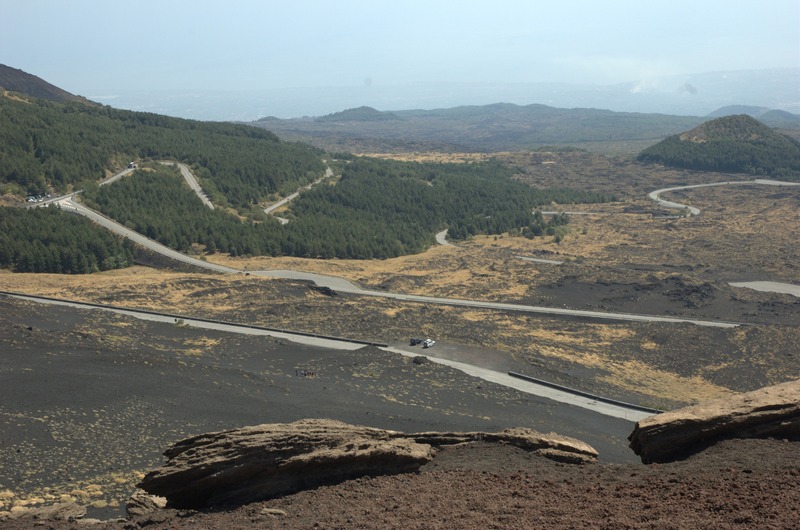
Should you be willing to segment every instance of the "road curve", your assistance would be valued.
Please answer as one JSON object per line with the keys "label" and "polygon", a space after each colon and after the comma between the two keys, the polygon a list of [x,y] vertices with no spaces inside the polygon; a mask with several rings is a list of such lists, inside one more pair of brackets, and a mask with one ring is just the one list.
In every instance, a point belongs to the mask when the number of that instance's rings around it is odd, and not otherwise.
{"label": "road curve", "polygon": [[442,246],[455,246],[447,240],[448,229],[438,232],[435,236],[436,243]]}
{"label": "road curve", "polygon": [[660,189],[649,193],[648,198],[656,202],[661,206],[670,209],[677,209],[686,211],[691,216],[699,215],[701,212],[698,208],[666,200],[660,198],[660,194],[676,191],[709,187],[736,185],[758,185],[781,186],[800,186],[800,183],[794,182],[788,182],[765,179],[755,179],[747,181],[729,181],[723,182],[680,186]]}

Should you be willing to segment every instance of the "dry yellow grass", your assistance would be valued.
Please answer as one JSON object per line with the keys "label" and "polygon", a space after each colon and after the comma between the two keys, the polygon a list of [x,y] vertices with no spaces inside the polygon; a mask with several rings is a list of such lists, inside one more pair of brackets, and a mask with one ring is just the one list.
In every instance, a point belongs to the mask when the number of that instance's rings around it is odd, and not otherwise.
{"label": "dry yellow grass", "polygon": [[618,387],[633,392],[642,392],[656,399],[661,398],[673,399],[677,401],[687,401],[697,403],[703,401],[728,397],[735,393],[730,390],[709,382],[700,377],[682,377],[675,374],[661,370],[656,370],[649,366],[634,360],[622,363],[604,364],[603,368],[609,371],[609,375],[599,379]]}

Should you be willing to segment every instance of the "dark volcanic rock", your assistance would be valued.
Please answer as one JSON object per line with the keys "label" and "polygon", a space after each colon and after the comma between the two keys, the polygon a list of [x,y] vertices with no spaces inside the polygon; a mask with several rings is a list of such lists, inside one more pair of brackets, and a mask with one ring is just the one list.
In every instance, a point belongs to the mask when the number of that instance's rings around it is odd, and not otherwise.
{"label": "dark volcanic rock", "polygon": [[166,507],[166,498],[150,495],[141,491],[136,491],[130,498],[126,505],[126,513],[129,518],[134,517],[141,516],[156,512]]}
{"label": "dark volcanic rock", "polygon": [[389,431],[354,426],[331,420],[304,420],[289,424],[269,424],[200,435],[176,443],[164,453],[169,460],[165,465],[145,476],[139,487],[152,494],[166,497],[170,507],[197,507],[244,504],[324,484],[334,483],[361,476],[399,473],[415,470],[432,458],[432,448],[407,439],[392,439]]}
{"label": "dark volcanic rock", "polygon": [[138,486],[147,492],[167,498],[168,506],[179,508],[196,508],[237,505],[276,497],[293,492],[364,476],[387,475],[414,471],[434,457],[436,447],[480,440],[511,444],[556,460],[581,463],[596,461],[597,452],[584,442],[551,434],[543,435],[528,429],[510,429],[497,433],[425,433],[411,434],[351,425],[332,420],[303,420],[288,424],[270,424],[206,434],[179,441],[165,452],[169,460],[164,466],[149,473]]}
{"label": "dark volcanic rock", "polygon": [[708,402],[649,417],[637,423],[629,438],[631,448],[646,463],[672,461],[701,450],[722,439],[731,438],[765,438],[770,437],[800,439],[800,380],[764,388],[732,397]]}

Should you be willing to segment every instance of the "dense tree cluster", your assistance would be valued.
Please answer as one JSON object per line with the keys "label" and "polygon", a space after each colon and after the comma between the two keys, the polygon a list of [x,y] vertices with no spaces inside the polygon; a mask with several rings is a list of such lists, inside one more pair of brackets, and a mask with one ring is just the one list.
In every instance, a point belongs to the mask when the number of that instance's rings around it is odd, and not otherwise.
{"label": "dense tree cluster", "polygon": [[392,257],[421,251],[433,244],[435,231],[448,227],[454,240],[480,233],[497,234],[516,228],[544,234],[553,221],[545,223],[532,211],[536,206],[553,202],[596,202],[609,197],[566,190],[535,190],[511,178],[511,170],[497,163],[467,164],[420,164],[356,158],[345,165],[342,177],[336,185],[322,184],[304,193],[292,203],[289,224],[282,226],[275,220],[264,215],[253,215],[244,221],[219,209],[207,209],[173,170],[141,171],[110,186],[89,190],[85,193],[87,202],[124,224],[175,249],[187,252],[194,243],[204,245],[207,252],[225,252],[235,255],[288,255],[306,257],[371,259]]}
{"label": "dense tree cluster", "polygon": [[163,167],[155,171],[139,170],[133,175],[107,186],[87,188],[82,197],[88,205],[101,211],[130,228],[167,246],[183,252],[189,252],[194,243],[206,245],[210,252],[221,251],[237,255],[242,253],[258,255],[272,253],[258,245],[247,246],[246,242],[256,237],[266,242],[275,239],[269,228],[278,234],[280,227],[276,221],[261,224],[257,235],[254,222],[243,223],[238,217],[221,209],[209,209],[204,205],[173,168]]}
{"label": "dense tree cluster", "polygon": [[638,160],[647,163],[660,163],[668,166],[707,171],[723,171],[761,175],[797,180],[800,176],[800,142],[792,138],[775,132],[749,116],[730,116],[710,121],[683,135],[671,136],[659,143],[646,149],[639,154]]}
{"label": "dense tree cluster", "polygon": [[56,207],[30,209],[8,208],[0,208],[0,268],[10,268],[18,272],[87,273],[125,267],[133,263],[132,247],[129,241],[119,239],[109,232],[78,216],[58,211]]}
{"label": "dense tree cluster", "polygon": [[324,170],[320,151],[305,145],[283,142],[270,132],[244,125],[192,121],[147,113],[127,111],[100,106],[89,106],[78,103],[58,103],[36,100],[26,103],[0,97],[0,185],[27,194],[44,193],[49,185],[59,192],[103,178],[108,167],[134,159],[176,159],[193,165],[203,181],[203,186],[217,204],[228,204],[243,210],[269,195],[286,193],[321,176]]}
{"label": "dense tree cluster", "polygon": [[545,235],[558,235],[560,240],[560,235],[557,228],[569,224],[569,216],[563,212],[554,215],[547,219],[544,216],[538,209],[534,214],[532,222],[521,229],[521,234],[530,239]]}

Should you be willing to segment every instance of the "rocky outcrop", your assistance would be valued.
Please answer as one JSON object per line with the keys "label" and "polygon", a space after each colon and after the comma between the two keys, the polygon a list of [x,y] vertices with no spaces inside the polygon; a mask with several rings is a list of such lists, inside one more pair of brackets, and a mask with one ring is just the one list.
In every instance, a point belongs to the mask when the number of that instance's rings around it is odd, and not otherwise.
{"label": "rocky outcrop", "polygon": [[166,464],[146,475],[138,486],[149,494],[166,497],[169,507],[192,508],[241,504],[272,498],[289,493],[362,476],[393,474],[414,471],[435,457],[436,447],[479,440],[513,444],[552,458],[573,462],[596,461],[597,451],[582,442],[554,435],[543,435],[527,429],[514,429],[496,433],[425,433],[411,434],[351,425],[331,420],[302,420],[287,424],[269,424],[200,435],[177,442],[164,453],[168,460]]}
{"label": "rocky outcrop", "polygon": [[146,475],[138,486],[149,493],[166,497],[170,507],[196,507],[240,504],[273,497],[294,491],[365,475],[401,473],[414,470],[432,458],[432,448],[406,439],[392,439],[387,431],[348,425],[340,422],[306,420],[289,424],[269,424],[201,435],[177,442],[163,454],[169,459],[164,466]]}
{"label": "rocky outcrop", "polygon": [[629,438],[631,448],[646,463],[672,461],[699,451],[721,439],[732,438],[765,438],[770,437],[800,439],[800,380],[798,380],[723,399],[711,401],[646,418],[638,422]]}
{"label": "rocky outcrop", "polygon": [[142,491],[136,491],[130,498],[126,504],[126,513],[129,518],[147,515],[158,511],[166,507],[167,502],[165,498],[148,494]]}
{"label": "rocky outcrop", "polygon": [[427,444],[435,447],[480,441],[484,442],[509,444],[550,459],[567,463],[583,464],[596,462],[598,455],[597,451],[589,445],[579,440],[558,435],[554,433],[542,434],[530,429],[522,428],[514,428],[495,433],[475,432],[428,432],[409,434],[397,433],[401,436],[411,438],[416,442]]}

